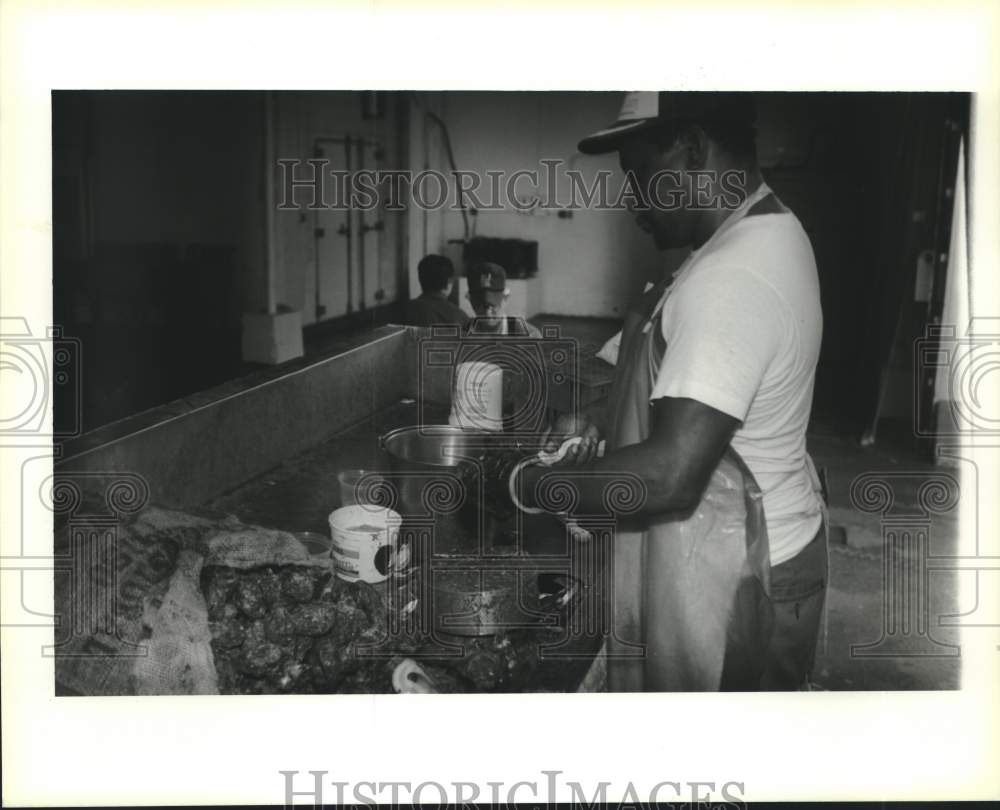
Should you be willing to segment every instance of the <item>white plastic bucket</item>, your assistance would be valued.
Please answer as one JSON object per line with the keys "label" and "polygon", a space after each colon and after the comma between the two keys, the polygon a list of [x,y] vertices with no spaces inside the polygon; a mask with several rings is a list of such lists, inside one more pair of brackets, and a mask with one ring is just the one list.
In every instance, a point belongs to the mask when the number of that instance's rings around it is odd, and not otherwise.
{"label": "white plastic bucket", "polygon": [[401,517],[397,512],[388,508],[365,504],[357,504],[338,508],[329,517],[332,541],[331,556],[335,573],[344,580],[377,583],[384,581],[391,571],[405,567],[408,561],[402,554],[397,553],[397,543]]}
{"label": "white plastic bucket", "polygon": [[491,431],[502,431],[503,371],[499,365],[483,361],[470,361],[457,364],[455,375],[455,381],[452,397],[452,408],[449,420],[450,425],[459,427]]}

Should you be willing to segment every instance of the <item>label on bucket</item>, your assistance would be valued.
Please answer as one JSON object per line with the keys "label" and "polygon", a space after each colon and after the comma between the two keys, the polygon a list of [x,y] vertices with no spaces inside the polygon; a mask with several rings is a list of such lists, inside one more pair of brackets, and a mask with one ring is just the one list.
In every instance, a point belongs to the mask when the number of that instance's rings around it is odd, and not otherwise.
{"label": "label on bucket", "polygon": [[333,555],[350,558],[356,560],[360,559],[360,555],[359,551],[342,546],[337,543],[332,543]]}
{"label": "label on bucket", "polygon": [[336,556],[333,557],[334,569],[339,574],[344,574],[353,579],[357,579],[358,570],[356,566]]}
{"label": "label on bucket", "polygon": [[502,430],[502,412],[503,372],[501,367],[493,363],[481,361],[469,361],[457,364],[452,397],[452,408],[449,417],[449,424],[454,426],[492,431]]}
{"label": "label on bucket", "polygon": [[355,504],[335,510],[329,517],[332,540],[331,555],[336,573],[344,579],[354,580],[359,579],[371,583],[382,582],[388,577],[391,562],[395,556],[395,550],[401,518],[394,510],[366,504]]}

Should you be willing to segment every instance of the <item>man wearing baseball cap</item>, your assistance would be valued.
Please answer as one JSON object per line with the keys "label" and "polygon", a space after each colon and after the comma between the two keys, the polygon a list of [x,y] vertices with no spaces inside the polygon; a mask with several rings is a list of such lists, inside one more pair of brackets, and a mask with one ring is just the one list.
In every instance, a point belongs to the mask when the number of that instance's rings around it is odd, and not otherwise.
{"label": "man wearing baseball cap", "polygon": [[[660,249],[691,247],[687,261],[633,304],[626,319],[605,420],[564,420],[553,433],[583,438],[567,459],[585,466],[585,477],[564,466],[560,472],[577,487],[581,514],[602,504],[600,474],[628,474],[641,481],[642,503],[637,514],[624,515],[614,537],[614,631],[605,642],[610,690],[797,689],[807,684],[815,652],[827,576],[825,508],[805,440],[822,328],[817,271],[811,245],[798,219],[781,204],[763,181],[756,161],[753,99],[748,93],[628,93],[617,123],[580,141],[584,155],[616,151],[634,194],[633,214]],[[519,485],[530,496],[545,472],[528,467]],[[597,443],[606,439],[605,457],[596,458]]]}
{"label": "man wearing baseball cap", "polygon": [[470,333],[481,333],[540,338],[541,334],[538,329],[523,318],[507,315],[507,306],[510,292],[507,286],[506,270],[497,263],[480,262],[471,266],[467,271],[468,298],[477,317],[473,319],[469,326]]}

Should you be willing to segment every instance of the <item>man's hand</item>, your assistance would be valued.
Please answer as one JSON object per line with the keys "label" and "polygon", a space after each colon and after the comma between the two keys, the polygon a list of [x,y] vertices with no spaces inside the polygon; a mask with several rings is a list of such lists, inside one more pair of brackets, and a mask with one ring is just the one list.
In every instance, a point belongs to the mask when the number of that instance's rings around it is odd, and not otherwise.
{"label": "man's hand", "polygon": [[542,449],[546,452],[555,452],[567,440],[578,436],[583,439],[580,443],[569,449],[565,457],[553,466],[587,463],[596,457],[598,445],[602,438],[602,432],[599,425],[584,414],[561,414],[542,438]]}
{"label": "man's hand", "polygon": [[[639,513],[650,515],[691,510],[697,505],[711,476],[739,424],[738,419],[693,399],[665,397],[652,402],[650,434],[644,441],[619,448],[588,464],[587,476],[579,476],[563,461],[565,480],[576,487],[579,513],[597,513],[606,509],[605,492],[609,479],[627,473],[643,482],[645,491]],[[527,467],[521,474],[523,492],[529,500],[541,476],[553,474],[549,467]],[[580,430],[586,430],[586,425],[572,424]]]}

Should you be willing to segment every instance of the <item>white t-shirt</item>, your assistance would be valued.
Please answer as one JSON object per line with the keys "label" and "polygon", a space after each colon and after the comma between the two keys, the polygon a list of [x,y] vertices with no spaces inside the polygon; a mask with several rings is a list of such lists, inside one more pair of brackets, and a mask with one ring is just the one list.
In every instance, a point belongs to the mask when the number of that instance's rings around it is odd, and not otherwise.
{"label": "white t-shirt", "polygon": [[731,444],[743,458],[762,488],[772,566],[794,557],[814,537],[821,523],[821,503],[814,486],[811,464],[806,452],[806,436],[822,330],[818,276],[812,247],[798,219],[791,212],[747,216],[693,256],[676,277],[662,313],[661,326],[667,346],[650,399],[665,397],[692,398],[741,420]]}

